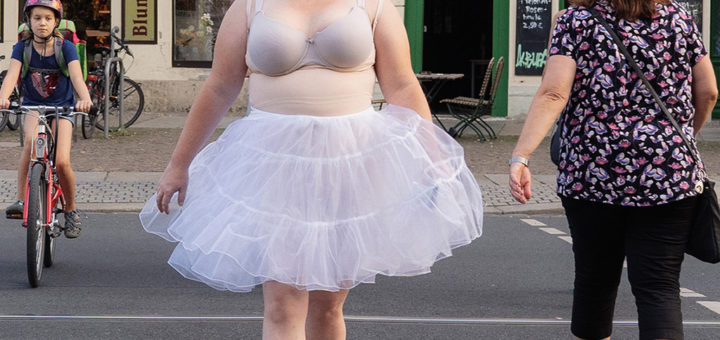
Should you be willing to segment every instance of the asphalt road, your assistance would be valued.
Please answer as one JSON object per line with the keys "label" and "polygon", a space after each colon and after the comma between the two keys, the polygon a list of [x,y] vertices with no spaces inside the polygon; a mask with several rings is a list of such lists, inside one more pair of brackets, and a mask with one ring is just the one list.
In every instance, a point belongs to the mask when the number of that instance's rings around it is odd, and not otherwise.
{"label": "asphalt road", "polygon": [[[27,283],[25,267],[25,232],[16,221],[0,219],[0,314],[0,339],[130,339],[141,338],[164,339],[259,339],[261,334],[262,296],[260,288],[248,294],[220,292],[183,278],[167,265],[166,261],[174,245],[143,231],[135,214],[88,214],[82,237],[76,240],[59,239],[56,265],[45,270],[40,288],[31,289]],[[349,339],[570,339],[569,331],[572,287],[572,254],[565,219],[560,216],[487,216],[484,236],[468,246],[456,250],[455,255],[436,264],[432,273],[416,277],[379,277],[376,284],[362,285],[352,290],[345,307]],[[687,339],[720,339],[720,268],[689,258],[685,263],[681,286],[703,296],[682,297]],[[624,278],[616,307],[614,339],[637,339],[636,313],[629,287]]]}

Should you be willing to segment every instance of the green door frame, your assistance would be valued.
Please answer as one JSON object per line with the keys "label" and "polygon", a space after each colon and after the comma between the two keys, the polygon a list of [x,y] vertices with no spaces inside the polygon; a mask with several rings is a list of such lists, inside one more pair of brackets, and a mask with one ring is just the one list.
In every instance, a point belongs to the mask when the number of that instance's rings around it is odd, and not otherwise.
{"label": "green door frame", "polygon": [[410,44],[411,61],[414,72],[418,73],[422,71],[423,42],[424,24],[424,0],[405,0],[404,22]]}
{"label": "green door frame", "polygon": [[[492,49],[494,57],[504,56],[505,61],[502,76],[497,92],[492,112],[492,116],[498,116],[503,117],[507,116],[508,108],[508,73],[509,41],[509,0],[493,0],[493,28]],[[424,0],[406,0],[405,5],[404,22],[410,44],[411,61],[414,72],[420,72],[422,68],[423,34],[424,28]]]}
{"label": "green door frame", "polygon": [[492,50],[493,57],[497,58],[501,56],[505,59],[502,74],[495,99],[492,108],[492,116],[501,117],[506,117],[508,114],[508,91],[509,47],[509,34],[510,6],[508,0],[493,0],[493,21]]}
{"label": "green door frame", "polygon": [[[720,15],[717,14],[720,12],[720,0],[713,0],[711,4],[711,21],[710,44],[708,48],[710,51],[710,56],[714,66],[716,77],[718,81],[718,87],[720,87],[720,31]],[[712,118],[720,118],[720,101],[718,101],[712,113]]]}

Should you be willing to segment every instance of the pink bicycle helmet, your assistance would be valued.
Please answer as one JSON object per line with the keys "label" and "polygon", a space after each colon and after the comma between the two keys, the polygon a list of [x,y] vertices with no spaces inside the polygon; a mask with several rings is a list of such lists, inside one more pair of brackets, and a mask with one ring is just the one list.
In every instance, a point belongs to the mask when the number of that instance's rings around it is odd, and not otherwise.
{"label": "pink bicycle helmet", "polygon": [[33,7],[37,6],[41,6],[49,8],[55,11],[56,15],[58,19],[62,19],[63,15],[63,8],[62,4],[60,0],[27,0],[27,1],[24,7],[24,13],[26,22],[29,22],[29,17],[30,11]]}

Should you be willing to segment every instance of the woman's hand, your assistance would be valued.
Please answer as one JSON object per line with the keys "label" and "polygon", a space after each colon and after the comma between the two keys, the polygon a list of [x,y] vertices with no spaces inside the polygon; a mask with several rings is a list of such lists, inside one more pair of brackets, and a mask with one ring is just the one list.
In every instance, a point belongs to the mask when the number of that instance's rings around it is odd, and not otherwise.
{"label": "woman's hand", "polygon": [[530,169],[524,164],[518,162],[514,162],[510,164],[509,181],[510,191],[513,197],[519,202],[524,204],[532,197],[531,190],[531,184],[532,182]]}
{"label": "woman's hand", "polygon": [[178,203],[181,207],[184,202],[188,181],[187,167],[175,166],[169,164],[159,182],[157,192],[157,206],[159,211],[169,214],[169,202],[176,191],[178,194]]}
{"label": "woman's hand", "polygon": [[7,98],[0,98],[0,109],[8,109],[11,103]]}
{"label": "woman's hand", "polygon": [[76,111],[88,113],[90,109],[93,104],[92,101],[88,100],[78,100],[75,105],[75,109]]}

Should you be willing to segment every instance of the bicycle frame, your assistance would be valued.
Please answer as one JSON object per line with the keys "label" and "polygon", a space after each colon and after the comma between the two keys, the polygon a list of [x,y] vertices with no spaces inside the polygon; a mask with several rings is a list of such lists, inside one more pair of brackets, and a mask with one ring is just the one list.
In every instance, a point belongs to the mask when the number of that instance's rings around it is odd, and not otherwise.
{"label": "bicycle frame", "polygon": [[[31,158],[28,168],[28,174],[26,182],[25,203],[29,200],[30,187],[29,189],[31,171],[34,165],[38,163],[42,164],[45,171],[43,176],[47,184],[46,193],[46,210],[44,228],[48,229],[53,221],[54,216],[53,212],[59,201],[62,206],[65,206],[65,199],[61,187],[56,180],[56,170],[54,165],[55,159],[55,149],[57,141],[57,135],[53,134],[51,129],[47,122],[47,118],[44,114],[44,112],[40,112],[38,119],[38,134],[33,141],[33,145],[30,151],[31,155],[35,153],[35,158]],[[23,220],[23,226],[27,228],[28,204],[24,205]],[[48,142],[49,139],[53,141],[50,145]]]}

